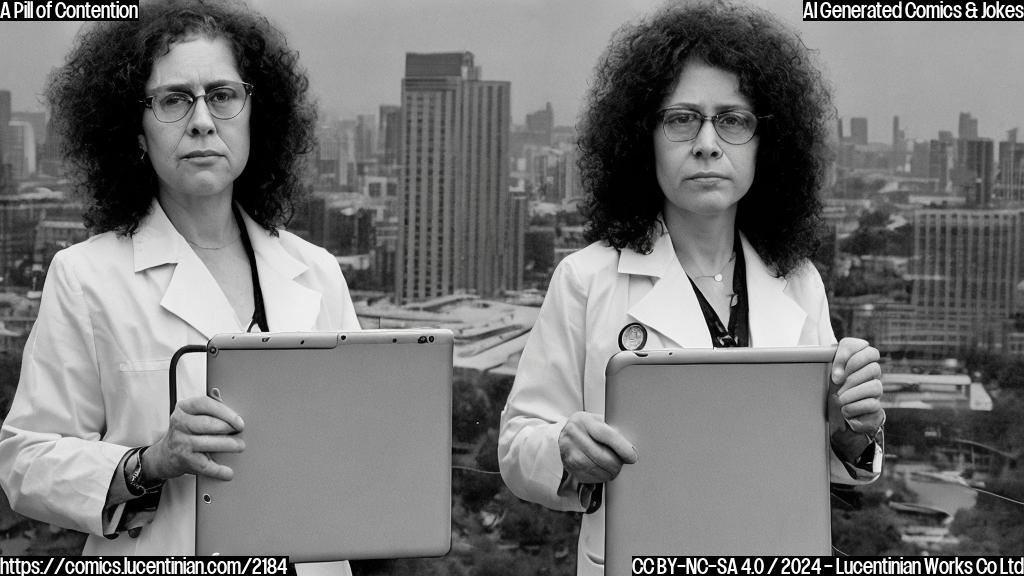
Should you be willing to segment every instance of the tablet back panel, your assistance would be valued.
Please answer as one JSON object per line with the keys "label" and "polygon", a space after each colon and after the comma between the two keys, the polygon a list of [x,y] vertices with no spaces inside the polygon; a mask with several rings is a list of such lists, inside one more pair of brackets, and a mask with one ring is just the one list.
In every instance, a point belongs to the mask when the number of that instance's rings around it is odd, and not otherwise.
{"label": "tablet back panel", "polygon": [[198,478],[196,549],[198,555],[290,555],[293,562],[444,555],[449,550],[451,533],[451,397],[453,336],[448,330],[406,330],[338,333],[251,334],[218,335],[210,341],[207,354],[208,390],[217,388],[223,401],[244,419],[245,452],[219,455],[215,459],[233,468],[234,479],[227,482]]}
{"label": "tablet back panel", "polygon": [[617,478],[606,485],[606,573],[629,574],[632,555],[831,555],[827,410],[828,371],[835,348],[776,349],[681,349],[618,353],[607,366],[606,420],[635,444],[640,459],[636,465],[625,465]]}

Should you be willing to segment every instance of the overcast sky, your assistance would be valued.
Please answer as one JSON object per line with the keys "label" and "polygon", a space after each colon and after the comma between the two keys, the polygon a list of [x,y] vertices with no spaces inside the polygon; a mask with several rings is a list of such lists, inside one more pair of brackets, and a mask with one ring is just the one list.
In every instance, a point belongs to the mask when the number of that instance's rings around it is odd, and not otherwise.
{"label": "overcast sky", "polygon": [[[613,31],[622,24],[652,10],[662,2],[653,0],[254,0],[254,4],[284,29],[310,73],[314,92],[324,109],[345,116],[376,113],[380,104],[399,104],[405,52],[472,51],[485,79],[511,80],[513,122],[523,123],[525,114],[553,103],[557,124],[573,124],[594,65]],[[938,130],[956,131],[959,111],[968,111],[978,118],[980,135],[1003,140],[1006,129],[1024,126],[1024,22],[805,23],[800,20],[801,0],[753,0],[772,9],[800,31],[807,45],[817,50],[836,91],[836,102],[842,117],[868,116],[871,141],[890,142],[892,115],[899,115],[908,138],[934,138]],[[48,69],[61,63],[80,24],[47,22],[0,22],[0,89],[12,90],[14,110],[40,110],[38,96]]]}

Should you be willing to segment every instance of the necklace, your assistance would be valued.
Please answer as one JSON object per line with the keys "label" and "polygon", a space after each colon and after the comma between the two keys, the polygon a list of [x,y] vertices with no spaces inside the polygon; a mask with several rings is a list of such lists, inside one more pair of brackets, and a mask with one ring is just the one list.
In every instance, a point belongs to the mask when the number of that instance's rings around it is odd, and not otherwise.
{"label": "necklace", "polygon": [[729,264],[735,260],[735,252],[733,252],[730,257],[721,268],[717,273],[709,275],[697,275],[693,276],[694,279],[707,278],[712,278],[716,282],[722,283],[724,277],[723,274],[726,268]]}
{"label": "necklace", "polygon": [[186,238],[186,242],[191,246],[198,249],[214,251],[223,249],[232,245],[238,242],[241,238],[240,234],[239,236],[219,246],[204,246],[187,239]]}

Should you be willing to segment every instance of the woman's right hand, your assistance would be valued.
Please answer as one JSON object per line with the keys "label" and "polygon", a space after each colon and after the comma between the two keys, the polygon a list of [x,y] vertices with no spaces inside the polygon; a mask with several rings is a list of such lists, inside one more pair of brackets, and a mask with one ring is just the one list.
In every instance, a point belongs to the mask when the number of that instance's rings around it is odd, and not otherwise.
{"label": "woman's right hand", "polygon": [[197,396],[179,401],[170,417],[167,433],[145,452],[144,462],[146,477],[151,478],[169,479],[189,473],[227,481],[233,478],[232,468],[215,462],[209,455],[213,453],[239,453],[245,449],[245,441],[236,435],[244,429],[244,424],[240,416],[222,402],[206,396]]}
{"label": "woman's right hand", "polygon": [[603,483],[614,479],[618,474],[623,464],[632,464],[637,462],[638,457],[635,447],[619,432],[605,423],[600,415],[580,411],[570,416],[559,434],[558,443],[562,463],[565,470],[581,483]]}

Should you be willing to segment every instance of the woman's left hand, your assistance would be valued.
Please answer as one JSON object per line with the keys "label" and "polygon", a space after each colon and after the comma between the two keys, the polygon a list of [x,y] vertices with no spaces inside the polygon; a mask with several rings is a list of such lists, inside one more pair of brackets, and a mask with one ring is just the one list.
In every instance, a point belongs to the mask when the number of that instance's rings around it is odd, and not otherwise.
{"label": "woman's left hand", "polygon": [[849,423],[853,431],[870,435],[875,434],[884,421],[884,414],[880,400],[883,390],[881,379],[881,369],[878,363],[879,352],[866,341],[854,338],[845,338],[839,342],[833,362],[831,375],[832,381],[837,388],[834,393],[843,416]]}

